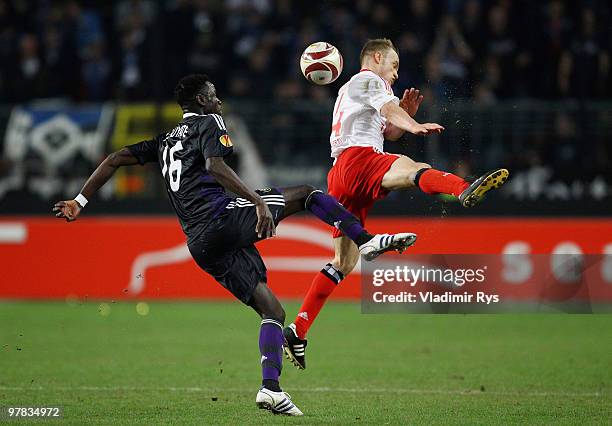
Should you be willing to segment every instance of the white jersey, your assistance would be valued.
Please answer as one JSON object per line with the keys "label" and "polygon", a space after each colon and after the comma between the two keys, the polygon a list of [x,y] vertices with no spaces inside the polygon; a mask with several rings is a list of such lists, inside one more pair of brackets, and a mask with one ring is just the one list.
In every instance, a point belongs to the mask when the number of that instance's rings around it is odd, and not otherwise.
{"label": "white jersey", "polygon": [[389,83],[372,71],[363,69],[340,88],[334,107],[332,129],[330,137],[331,151],[331,156],[336,159],[345,149],[355,146],[371,146],[382,152],[383,148],[386,119],[381,115],[380,110],[388,101],[393,101],[399,104],[399,99],[394,95]]}

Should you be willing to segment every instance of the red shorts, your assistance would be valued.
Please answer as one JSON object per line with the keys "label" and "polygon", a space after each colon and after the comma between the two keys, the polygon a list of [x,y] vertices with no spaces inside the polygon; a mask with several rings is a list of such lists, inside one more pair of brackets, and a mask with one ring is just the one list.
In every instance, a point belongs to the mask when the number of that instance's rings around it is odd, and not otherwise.
{"label": "red shorts", "polygon": [[[381,187],[383,177],[400,155],[379,152],[372,147],[351,147],[342,152],[328,174],[328,193],[336,198],[345,208],[356,216],[364,226],[368,213],[375,201],[383,198],[389,193]],[[334,228],[333,239],[343,235],[340,230]]]}

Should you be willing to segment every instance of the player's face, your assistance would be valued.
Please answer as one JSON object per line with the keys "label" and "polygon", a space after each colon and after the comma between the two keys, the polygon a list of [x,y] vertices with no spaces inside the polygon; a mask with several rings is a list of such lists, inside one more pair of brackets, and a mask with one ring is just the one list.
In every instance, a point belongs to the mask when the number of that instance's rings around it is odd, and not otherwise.
{"label": "player's face", "polygon": [[215,87],[211,82],[207,82],[199,94],[196,95],[196,98],[201,105],[203,109],[206,113],[212,113],[221,114],[222,110],[222,104],[221,100],[217,96]]}
{"label": "player's face", "polygon": [[394,49],[388,49],[383,56],[381,63],[381,77],[388,81],[391,86],[398,79],[399,61],[399,57],[397,53]]}

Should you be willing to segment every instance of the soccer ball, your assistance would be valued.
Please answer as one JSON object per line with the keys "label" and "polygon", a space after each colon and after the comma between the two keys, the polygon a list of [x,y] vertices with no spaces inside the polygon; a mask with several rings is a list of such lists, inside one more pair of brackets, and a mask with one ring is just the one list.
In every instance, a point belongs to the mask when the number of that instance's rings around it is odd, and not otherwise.
{"label": "soccer ball", "polygon": [[343,60],[342,56],[336,47],[326,42],[317,42],[308,46],[304,51],[300,59],[300,67],[305,78],[309,81],[318,85],[325,85],[331,83],[337,79],[341,73],[343,68]]}

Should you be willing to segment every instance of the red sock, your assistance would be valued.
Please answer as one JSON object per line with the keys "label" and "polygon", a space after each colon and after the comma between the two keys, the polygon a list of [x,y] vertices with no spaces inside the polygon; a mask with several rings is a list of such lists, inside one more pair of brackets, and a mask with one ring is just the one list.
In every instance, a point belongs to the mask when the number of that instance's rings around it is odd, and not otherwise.
{"label": "red sock", "polygon": [[429,194],[436,194],[440,193],[453,195],[457,197],[469,186],[469,183],[463,179],[451,173],[439,171],[435,169],[429,168],[417,175],[416,183],[423,192]]}
{"label": "red sock", "polygon": [[305,339],[307,332],[322,308],[330,294],[333,292],[337,285],[344,277],[342,273],[336,270],[331,264],[327,264],[314,278],[294,323],[296,327],[296,333],[300,339]]}

